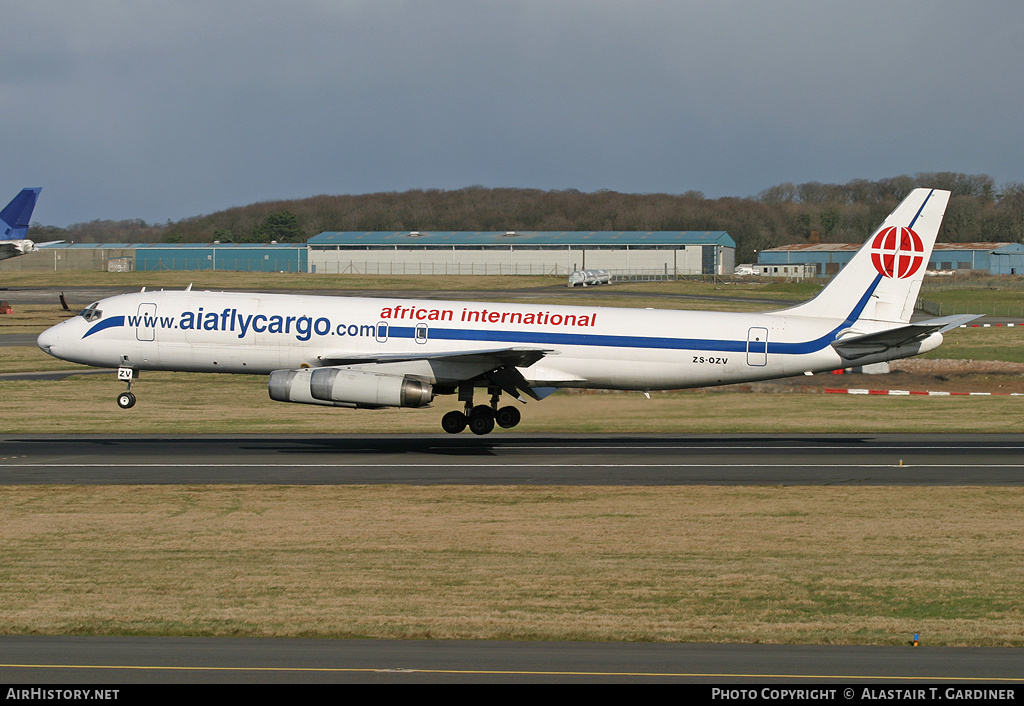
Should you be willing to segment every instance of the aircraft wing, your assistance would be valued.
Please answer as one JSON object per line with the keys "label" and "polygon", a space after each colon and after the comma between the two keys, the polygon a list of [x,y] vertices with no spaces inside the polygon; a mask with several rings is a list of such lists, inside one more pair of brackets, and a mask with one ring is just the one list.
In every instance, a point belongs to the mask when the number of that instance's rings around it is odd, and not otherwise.
{"label": "aircraft wing", "polygon": [[320,357],[326,365],[339,366],[373,363],[389,363],[430,360],[434,361],[488,366],[492,369],[509,366],[516,367],[528,367],[547,355],[558,354],[553,350],[511,347],[511,348],[488,349],[469,351],[428,352],[418,353],[414,352],[387,354],[376,354],[354,355],[345,353],[327,354]]}
{"label": "aircraft wing", "polygon": [[892,348],[923,340],[932,334],[944,332],[980,317],[982,315],[955,315],[901,326],[877,332],[840,338],[830,345],[846,359],[853,359],[883,352]]}

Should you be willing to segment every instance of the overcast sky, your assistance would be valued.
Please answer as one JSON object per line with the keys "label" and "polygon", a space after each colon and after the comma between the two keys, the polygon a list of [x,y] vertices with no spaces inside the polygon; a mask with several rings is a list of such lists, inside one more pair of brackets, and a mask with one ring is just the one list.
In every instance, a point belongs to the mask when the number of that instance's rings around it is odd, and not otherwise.
{"label": "overcast sky", "polygon": [[427,188],[453,189],[472,186],[680,193],[696,189],[710,198],[753,195],[779,182],[837,182],[937,171],[990,174],[998,184],[1024,180],[1024,3],[958,0],[826,2],[822,0],[676,1],[233,0],[7,0],[0,11],[5,37],[0,47],[1,206],[23,186],[44,187],[33,221],[60,226],[97,219],[177,220],[263,200]]}

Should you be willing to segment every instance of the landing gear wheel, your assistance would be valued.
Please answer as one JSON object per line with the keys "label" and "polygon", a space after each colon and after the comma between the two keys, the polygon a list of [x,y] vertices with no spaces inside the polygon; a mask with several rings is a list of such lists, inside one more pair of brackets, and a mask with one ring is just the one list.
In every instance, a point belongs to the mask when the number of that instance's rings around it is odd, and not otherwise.
{"label": "landing gear wheel", "polygon": [[473,408],[468,419],[468,426],[473,433],[479,435],[485,435],[493,431],[495,423],[495,417],[492,409],[487,406],[481,405]]}
{"label": "landing gear wheel", "polygon": [[459,411],[452,411],[447,413],[442,417],[441,424],[444,431],[451,434],[456,434],[462,432],[467,426],[468,420],[465,414]]}
{"label": "landing gear wheel", "polygon": [[117,397],[117,405],[123,409],[127,409],[133,407],[136,402],[136,396],[130,392],[123,392]]}
{"label": "landing gear wheel", "polygon": [[497,410],[495,414],[495,420],[498,425],[503,428],[512,428],[519,424],[521,420],[521,415],[518,409],[512,406],[506,406]]}

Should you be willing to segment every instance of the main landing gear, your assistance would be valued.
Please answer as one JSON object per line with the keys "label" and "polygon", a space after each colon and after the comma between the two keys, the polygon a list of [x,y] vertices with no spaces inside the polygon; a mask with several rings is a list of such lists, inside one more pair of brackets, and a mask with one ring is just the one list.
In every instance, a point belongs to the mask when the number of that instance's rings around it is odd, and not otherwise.
{"label": "main landing gear", "polygon": [[137,372],[130,368],[122,367],[118,369],[118,379],[127,382],[127,390],[117,396],[117,402],[118,406],[123,409],[128,409],[134,406],[136,402],[136,397],[131,391],[131,386],[133,378],[137,377]]}
{"label": "main landing gear", "polygon": [[480,435],[485,435],[493,431],[495,424],[503,428],[512,428],[521,422],[521,415],[518,409],[512,406],[498,407],[501,389],[494,387],[487,388],[491,395],[490,405],[473,405],[472,396],[473,391],[471,387],[464,391],[461,387],[459,393],[459,400],[465,402],[465,411],[452,411],[445,414],[442,418],[441,425],[445,432],[452,434],[460,433],[468,427],[473,434]]}

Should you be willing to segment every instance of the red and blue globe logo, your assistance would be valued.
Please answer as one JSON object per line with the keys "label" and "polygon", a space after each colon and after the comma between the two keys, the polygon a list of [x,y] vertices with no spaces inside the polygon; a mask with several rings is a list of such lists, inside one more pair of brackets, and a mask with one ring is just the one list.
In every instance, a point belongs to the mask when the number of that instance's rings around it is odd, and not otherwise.
{"label": "red and blue globe logo", "polygon": [[911,228],[891,226],[880,231],[874,238],[871,244],[871,257],[876,270],[884,276],[891,278],[907,278],[913,276],[924,264],[924,247],[921,239]]}

